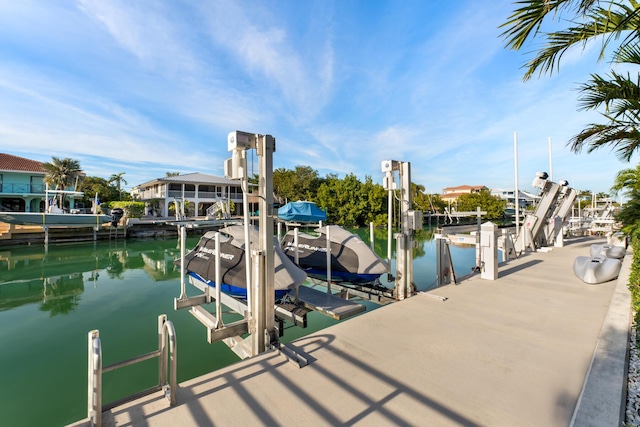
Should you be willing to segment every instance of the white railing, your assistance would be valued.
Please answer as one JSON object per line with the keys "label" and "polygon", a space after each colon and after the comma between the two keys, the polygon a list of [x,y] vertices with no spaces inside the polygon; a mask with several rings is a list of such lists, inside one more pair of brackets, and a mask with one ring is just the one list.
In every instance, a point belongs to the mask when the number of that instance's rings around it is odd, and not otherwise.
{"label": "white railing", "polygon": [[[158,318],[158,350],[104,367],[102,365],[102,349],[98,330],[91,330],[88,335],[88,418],[91,426],[101,427],[102,423],[102,412],[113,408],[133,398],[138,398],[162,389],[171,406],[176,406],[177,379],[177,344],[175,330],[172,322],[167,320],[166,315],[162,314]],[[102,405],[102,374],[113,370],[151,359],[159,356],[159,362],[158,385],[106,405]],[[170,372],[169,382],[167,380],[167,373],[168,367]]]}

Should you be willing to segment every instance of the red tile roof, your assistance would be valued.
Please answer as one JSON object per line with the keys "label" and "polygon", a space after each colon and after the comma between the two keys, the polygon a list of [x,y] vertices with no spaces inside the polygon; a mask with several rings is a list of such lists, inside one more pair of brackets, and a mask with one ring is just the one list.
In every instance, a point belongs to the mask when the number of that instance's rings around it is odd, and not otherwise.
{"label": "red tile roof", "polygon": [[480,190],[487,187],[480,185],[481,186],[462,185],[461,186],[449,187],[443,188],[444,193],[445,192],[450,191],[454,191],[458,190],[462,191],[467,190]]}
{"label": "red tile roof", "polygon": [[20,157],[4,153],[0,153],[0,171],[16,171],[31,172],[46,173],[46,171],[43,167],[41,162]]}

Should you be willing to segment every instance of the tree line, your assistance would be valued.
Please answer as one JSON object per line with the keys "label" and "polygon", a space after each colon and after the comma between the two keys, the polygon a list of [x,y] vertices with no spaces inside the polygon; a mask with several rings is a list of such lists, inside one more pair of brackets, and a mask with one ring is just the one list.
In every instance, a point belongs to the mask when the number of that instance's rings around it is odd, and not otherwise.
{"label": "tree line", "polygon": [[[322,178],[312,167],[299,165],[293,169],[277,168],[273,174],[273,188],[278,200],[282,204],[290,201],[309,200],[327,212],[327,222],[348,226],[365,226],[370,223],[379,226],[387,224],[388,204],[388,193],[381,184],[374,183],[370,176],[365,176],[363,182],[351,173],[342,178],[332,173]],[[457,211],[475,211],[478,206],[487,212],[487,219],[498,219],[503,217],[506,202],[498,197],[491,195],[489,189],[477,193],[461,195],[457,200]],[[437,193],[426,193],[423,185],[411,183],[412,209],[426,212],[443,213],[447,205]],[[397,209],[397,205],[391,208]]]}

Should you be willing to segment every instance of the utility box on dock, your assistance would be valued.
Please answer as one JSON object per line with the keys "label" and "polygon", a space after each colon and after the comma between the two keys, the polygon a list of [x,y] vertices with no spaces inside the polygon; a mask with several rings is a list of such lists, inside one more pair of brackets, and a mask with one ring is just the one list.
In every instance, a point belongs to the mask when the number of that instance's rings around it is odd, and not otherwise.
{"label": "utility box on dock", "polygon": [[498,226],[490,221],[481,225],[480,240],[481,262],[481,279],[496,280],[498,276],[498,265],[497,234]]}

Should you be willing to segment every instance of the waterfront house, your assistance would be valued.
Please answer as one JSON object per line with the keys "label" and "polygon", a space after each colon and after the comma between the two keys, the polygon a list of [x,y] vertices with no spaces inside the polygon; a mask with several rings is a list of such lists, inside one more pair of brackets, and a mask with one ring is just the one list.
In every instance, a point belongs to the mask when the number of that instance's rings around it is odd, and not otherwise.
{"label": "waterfront house", "polygon": [[[46,186],[44,180],[47,173],[41,162],[5,153],[0,153],[0,211],[28,212],[45,212]],[[67,195],[65,202],[69,203],[69,208],[73,209],[76,205],[74,198],[79,196]]]}
{"label": "waterfront house", "polygon": [[185,174],[157,178],[134,187],[130,193],[135,200],[145,201],[146,205],[146,214],[152,216],[168,217],[175,215],[169,209],[181,204],[182,200],[193,203],[196,210],[195,215],[201,217],[208,216],[207,210],[215,204],[233,202],[234,209],[230,214],[242,214],[242,193],[240,182],[221,177],[196,172]]}
{"label": "waterfront house", "polygon": [[[491,194],[502,199],[507,201],[507,207],[515,208],[515,189],[508,189],[496,188],[491,190]],[[520,208],[525,208],[534,205],[540,198],[540,197],[531,193],[522,190],[518,190],[518,199]]]}
{"label": "waterfront house", "polygon": [[484,186],[478,186],[462,185],[460,186],[443,188],[443,192],[440,196],[441,199],[450,206],[454,202],[455,202],[460,195],[467,194],[478,193],[483,190],[488,188]]}

